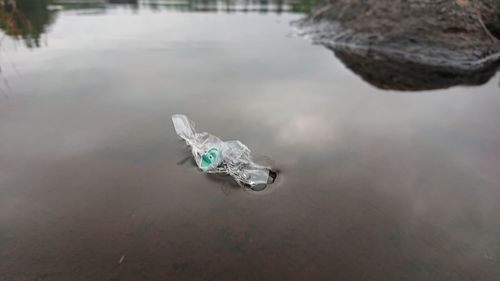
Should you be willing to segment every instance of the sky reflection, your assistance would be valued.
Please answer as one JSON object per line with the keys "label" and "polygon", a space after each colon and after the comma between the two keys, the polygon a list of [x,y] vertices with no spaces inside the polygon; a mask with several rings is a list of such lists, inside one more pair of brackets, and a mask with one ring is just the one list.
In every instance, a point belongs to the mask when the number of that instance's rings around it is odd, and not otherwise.
{"label": "sky reflection", "polygon": [[[482,86],[409,93],[376,89],[346,68],[329,50],[291,35],[289,22],[302,16],[298,14],[237,14],[118,9],[101,15],[62,10],[46,35],[44,48],[30,49],[13,39],[5,38],[2,45],[2,74],[9,86],[0,106],[0,278],[34,280],[41,273],[59,280],[68,280],[77,275],[90,280],[167,278],[181,280],[238,280],[251,276],[259,280],[327,280],[332,277],[344,280],[402,280],[491,279],[498,274],[500,228],[496,222],[499,211],[500,122],[498,76]],[[226,140],[239,139],[259,155],[269,156],[281,171],[279,182],[264,197],[236,190],[228,195],[223,182],[207,178],[190,165],[176,164],[188,155],[176,137],[169,117],[174,113],[184,113],[196,122],[199,131],[208,131]],[[119,267],[114,264],[125,254],[125,263]]]}

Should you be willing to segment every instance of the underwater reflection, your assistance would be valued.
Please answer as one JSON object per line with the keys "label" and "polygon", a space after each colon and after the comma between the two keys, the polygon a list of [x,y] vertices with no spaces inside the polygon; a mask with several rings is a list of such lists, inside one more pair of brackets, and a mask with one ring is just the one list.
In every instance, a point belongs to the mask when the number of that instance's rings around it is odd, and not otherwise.
{"label": "underwater reflection", "polygon": [[419,91],[440,89],[444,89],[459,85],[468,86],[478,86],[487,83],[497,72],[500,62],[495,62],[468,68],[452,67],[421,63],[407,60],[403,57],[392,56],[370,50],[364,52],[360,52],[343,49],[334,49],[330,48],[345,66],[358,75],[365,81],[374,86],[381,89],[404,91]]}

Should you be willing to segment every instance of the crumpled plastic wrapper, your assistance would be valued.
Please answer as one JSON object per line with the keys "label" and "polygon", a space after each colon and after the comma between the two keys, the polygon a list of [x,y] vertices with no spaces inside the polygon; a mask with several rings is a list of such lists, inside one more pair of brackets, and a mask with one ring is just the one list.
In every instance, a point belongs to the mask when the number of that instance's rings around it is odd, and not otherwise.
{"label": "crumpled plastic wrapper", "polygon": [[217,137],[206,132],[196,133],[194,127],[194,123],[184,115],[178,114],[174,114],[172,118],[176,133],[190,146],[192,153],[197,165],[203,172],[211,174],[223,174],[232,176],[239,185],[252,187],[266,185],[274,181],[276,174],[270,167],[264,166],[253,162],[251,156],[249,148],[239,141],[223,141]]}

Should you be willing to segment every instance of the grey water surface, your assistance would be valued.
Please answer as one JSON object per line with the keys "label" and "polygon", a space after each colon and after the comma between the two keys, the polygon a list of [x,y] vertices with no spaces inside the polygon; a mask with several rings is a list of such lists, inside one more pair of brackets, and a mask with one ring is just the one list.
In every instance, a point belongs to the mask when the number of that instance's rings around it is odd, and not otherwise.
{"label": "grey water surface", "polygon": [[[254,2],[180,1],[77,2],[21,1],[17,5],[30,25],[22,24],[15,29],[4,23],[0,56],[0,280],[430,280],[500,280],[500,77],[498,73],[482,85],[415,92],[401,92],[376,88],[350,70],[327,49],[295,36],[289,23],[302,17],[311,8],[311,2]],[[271,160],[280,171],[276,182],[263,192],[250,192],[223,180],[202,175],[186,158],[190,154],[176,136],[169,116],[182,112],[197,122],[199,131],[208,131],[225,140],[239,139],[255,153]]]}

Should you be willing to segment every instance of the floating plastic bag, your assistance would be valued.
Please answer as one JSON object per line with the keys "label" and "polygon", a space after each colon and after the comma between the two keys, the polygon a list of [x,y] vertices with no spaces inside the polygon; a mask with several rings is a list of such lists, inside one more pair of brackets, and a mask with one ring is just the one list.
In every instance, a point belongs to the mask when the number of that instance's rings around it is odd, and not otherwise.
{"label": "floating plastic bag", "polygon": [[198,166],[203,172],[225,174],[232,176],[240,185],[246,185],[251,187],[265,185],[273,181],[277,174],[271,170],[271,168],[254,163],[251,158],[249,148],[239,141],[228,141],[224,142],[217,137],[206,132],[200,133],[196,133],[194,129],[194,123],[184,115],[178,114],[174,114],[172,118],[176,133],[191,147],[193,156]]}

